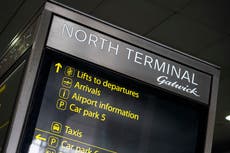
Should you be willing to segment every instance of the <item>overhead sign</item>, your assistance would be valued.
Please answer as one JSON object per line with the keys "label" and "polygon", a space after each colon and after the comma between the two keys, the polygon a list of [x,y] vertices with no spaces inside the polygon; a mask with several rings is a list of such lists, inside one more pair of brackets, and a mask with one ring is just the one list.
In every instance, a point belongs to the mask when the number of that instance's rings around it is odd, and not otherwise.
{"label": "overhead sign", "polygon": [[209,98],[211,82],[211,76],[205,73],[198,71],[193,68],[156,54],[147,50],[141,48],[142,46],[137,47],[131,44],[119,40],[102,33],[72,22],[56,16],[54,16],[49,35],[47,45],[50,47],[63,51],[81,58],[127,75],[143,81],[153,85],[173,92],[193,99],[208,104],[209,102]]}

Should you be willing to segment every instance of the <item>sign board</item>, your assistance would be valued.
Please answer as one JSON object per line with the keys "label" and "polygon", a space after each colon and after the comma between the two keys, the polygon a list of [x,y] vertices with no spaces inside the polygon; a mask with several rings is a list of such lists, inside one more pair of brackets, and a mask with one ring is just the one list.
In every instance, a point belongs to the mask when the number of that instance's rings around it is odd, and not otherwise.
{"label": "sign board", "polygon": [[157,152],[161,153],[174,152],[185,152],[196,153],[198,147],[200,147],[199,140],[204,138],[201,132],[204,126],[206,108],[191,107],[186,100],[159,91],[138,81],[134,80],[91,63],[74,58],[62,56],[58,58],[59,54],[50,53],[45,56],[53,57],[45,60],[51,62],[44,62],[41,72],[44,75],[39,82],[40,86],[37,90],[40,92],[44,90],[44,94],[36,94],[34,98],[37,104],[41,102],[39,113],[34,112],[38,117],[32,143],[29,149],[29,153],[37,153],[38,150],[43,150],[47,152],[60,152],[65,153],[74,152],[89,153],[87,152],[98,153],[138,153],[143,152],[148,153]]}
{"label": "sign board", "polygon": [[28,64],[18,100],[18,105],[6,149],[6,153],[26,152],[31,153],[131,153],[177,153],[181,152],[188,153],[211,153],[211,148],[217,93],[219,70],[211,65],[180,53],[161,45],[83,14],[75,12],[52,3],[47,3],[41,20]]}
{"label": "sign board", "polygon": [[198,71],[188,66],[183,65],[171,59],[168,59],[150,52],[144,49],[135,46],[135,44],[129,44],[88,28],[56,16],[55,16],[52,23],[49,36],[47,45],[53,48],[69,52],[74,52],[79,57],[101,65],[113,70],[120,72],[159,87],[193,99],[201,102],[207,104],[209,103],[209,98],[211,82],[211,76],[206,73]]}

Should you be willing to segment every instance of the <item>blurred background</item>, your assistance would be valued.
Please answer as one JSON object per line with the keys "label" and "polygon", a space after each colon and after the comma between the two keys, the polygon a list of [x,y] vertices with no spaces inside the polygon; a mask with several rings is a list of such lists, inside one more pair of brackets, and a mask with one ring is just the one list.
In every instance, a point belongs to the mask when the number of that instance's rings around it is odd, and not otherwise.
{"label": "blurred background", "polygon": [[[219,92],[215,127],[214,138],[212,153],[230,153],[230,122],[225,119],[227,115],[230,115],[230,37],[230,0],[56,0],[56,1],[108,22],[126,29],[130,31],[176,49],[180,51],[217,65],[221,67],[221,75]],[[0,58],[4,53],[5,49],[8,44],[20,30],[24,28],[25,26],[39,10],[43,5],[46,0],[2,0],[0,3]]]}

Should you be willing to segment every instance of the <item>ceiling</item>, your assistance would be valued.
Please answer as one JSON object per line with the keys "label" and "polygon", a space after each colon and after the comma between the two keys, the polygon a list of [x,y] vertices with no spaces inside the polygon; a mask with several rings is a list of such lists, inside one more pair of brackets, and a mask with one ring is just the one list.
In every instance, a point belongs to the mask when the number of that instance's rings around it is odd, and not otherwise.
{"label": "ceiling", "polygon": [[[81,11],[136,33],[174,48],[183,52],[215,64],[221,66],[221,75],[216,122],[214,137],[213,153],[230,153],[230,122],[225,120],[225,116],[230,114],[230,93],[228,88],[230,85],[230,11],[230,0],[144,0],[62,0],[56,0],[59,2],[63,3]],[[25,26],[25,24],[33,15],[43,3],[46,0],[9,0],[0,2],[0,57],[3,53],[4,48],[17,32]]]}

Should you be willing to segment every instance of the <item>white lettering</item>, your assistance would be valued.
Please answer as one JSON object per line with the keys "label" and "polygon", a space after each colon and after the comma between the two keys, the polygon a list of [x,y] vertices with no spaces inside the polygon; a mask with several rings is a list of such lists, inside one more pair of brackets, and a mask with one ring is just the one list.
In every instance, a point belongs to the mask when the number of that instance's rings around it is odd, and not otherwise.
{"label": "white lettering", "polygon": [[169,76],[170,65],[171,64],[167,64],[167,73]]}
{"label": "white lettering", "polygon": [[64,35],[64,32],[66,28],[66,30],[68,35],[71,39],[73,32],[73,27],[72,27],[69,29],[67,24],[64,24],[63,26],[62,35]]}
{"label": "white lettering", "polygon": [[133,52],[135,51],[129,48],[125,48],[129,51],[128,54],[128,59],[129,61],[130,57],[131,52]]}
{"label": "white lettering", "polygon": [[[143,64],[141,63],[142,57],[140,57],[143,56],[143,53],[137,52],[136,51],[135,56],[134,62],[138,63],[139,64]],[[140,61],[138,61],[139,58]],[[138,55],[142,55],[140,56]]]}
{"label": "white lettering", "polygon": [[98,37],[96,35],[92,34],[91,35],[90,33],[89,38],[88,44],[90,45],[92,41],[94,45],[96,47],[97,47],[96,42],[98,41]]}
{"label": "white lettering", "polygon": [[[164,58],[161,58],[157,56],[151,56],[151,55],[144,52],[141,51],[143,50],[137,51],[126,47],[125,49],[128,51],[127,58],[130,62],[142,65],[149,68],[155,70],[153,71],[157,71],[158,74],[166,75],[165,77],[167,76],[167,78],[162,78],[162,77],[157,78],[158,80],[159,85],[164,84],[175,88],[182,91],[191,93],[195,95],[199,95],[197,92],[197,88],[193,90],[194,89],[190,89],[189,90],[189,85],[195,85],[196,86],[200,85],[197,82],[195,73],[191,73],[188,68],[188,70],[180,67],[180,64],[174,64],[167,61],[169,60],[164,60]],[[94,33],[89,30],[83,28],[78,29],[74,29],[74,26],[69,25],[67,24],[63,24],[62,31],[62,36],[65,37],[74,39],[78,42],[81,43],[85,43],[85,45],[89,45],[89,46],[97,48],[97,50],[103,50],[113,54],[118,55],[120,47],[118,41],[112,41],[108,39],[101,37],[94,32]],[[185,82],[185,81],[189,83],[190,84],[183,87],[180,83],[181,82]],[[172,78],[177,80],[179,83],[175,82],[173,82],[167,81]]]}
{"label": "white lettering", "polygon": [[161,65],[161,67],[158,60],[159,59],[155,59],[155,63],[154,67],[155,71],[157,68],[158,71],[162,71],[163,74],[165,71],[165,67],[166,63],[164,61]]}
{"label": "white lettering", "polygon": [[158,86],[159,85],[164,85],[175,88],[176,89],[180,90],[187,93],[194,95],[197,97],[201,97],[200,96],[198,93],[197,88],[195,88],[191,89],[188,85],[184,86],[179,84],[178,83],[177,81],[173,82],[169,81],[167,76],[159,76],[157,79]]}
{"label": "white lettering", "polygon": [[183,75],[182,74],[181,80],[186,79],[190,84],[190,80],[189,73],[186,69]]}
{"label": "white lettering", "polygon": [[118,54],[119,44],[116,45],[116,47],[112,47],[112,42],[110,41],[109,43],[108,52],[110,52],[112,48],[113,49],[117,52],[114,53],[117,55]]}
{"label": "white lettering", "polygon": [[199,84],[195,82],[194,83],[195,77],[195,75],[196,74],[192,73],[192,84],[197,85]]}
{"label": "white lettering", "polygon": [[107,41],[109,41],[105,39],[100,37],[100,38],[102,41],[101,46],[101,50],[105,49],[104,48],[104,43]]}
{"label": "white lettering", "polygon": [[173,76],[174,72],[176,76],[179,80],[180,79],[181,69],[182,68],[178,68],[178,71],[174,65],[172,65],[171,70],[171,76]]}
{"label": "white lettering", "polygon": [[[144,63],[144,65],[145,67],[147,62],[149,66],[151,69],[152,67],[153,58],[150,56],[146,55],[145,58]],[[148,61],[148,59],[149,59],[149,60]]]}
{"label": "white lettering", "polygon": [[[83,42],[87,39],[87,35],[85,31],[83,30],[77,30],[75,33],[75,37],[79,42]],[[81,36],[83,37],[81,38],[80,36]],[[81,35],[79,34],[83,34]]]}

